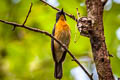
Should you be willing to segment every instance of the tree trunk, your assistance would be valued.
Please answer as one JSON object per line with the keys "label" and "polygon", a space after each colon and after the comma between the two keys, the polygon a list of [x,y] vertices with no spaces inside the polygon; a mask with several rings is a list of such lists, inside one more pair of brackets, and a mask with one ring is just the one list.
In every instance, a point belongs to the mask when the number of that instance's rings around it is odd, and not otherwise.
{"label": "tree trunk", "polygon": [[109,53],[108,53],[105,41],[104,33],[103,20],[103,15],[104,5],[106,0],[86,0],[86,4],[87,8],[88,18],[90,18],[92,21],[92,29],[88,32],[90,36],[90,40],[93,54],[95,63],[96,65],[97,73],[98,71],[99,80],[114,80],[113,74],[111,68],[110,64]]}

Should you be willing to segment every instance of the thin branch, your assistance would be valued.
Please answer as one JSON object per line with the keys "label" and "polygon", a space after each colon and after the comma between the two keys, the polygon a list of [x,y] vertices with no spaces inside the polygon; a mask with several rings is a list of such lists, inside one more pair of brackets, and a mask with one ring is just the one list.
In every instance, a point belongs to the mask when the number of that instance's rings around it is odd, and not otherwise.
{"label": "thin branch", "polygon": [[13,26],[12,31],[14,31],[16,27],[17,26]]}
{"label": "thin branch", "polygon": [[[28,18],[31,11],[32,5],[34,4],[31,3],[29,11],[23,24],[24,26],[25,24],[26,23]],[[12,29],[13,32],[16,28],[15,24]]]}
{"label": "thin branch", "polygon": [[31,3],[29,11],[23,24],[24,26],[28,18],[31,11],[32,5],[34,4]]}
{"label": "thin branch", "polygon": [[80,14],[78,10],[78,8],[75,9],[77,9],[77,13],[78,21],[80,18]]}
{"label": "thin branch", "polygon": [[[54,9],[58,11],[59,11],[61,10],[49,4],[45,1],[43,0],[39,0],[42,2]],[[77,21],[77,20],[74,15],[70,14],[69,14],[65,12],[65,14],[74,20]]]}
{"label": "thin branch", "polygon": [[90,75],[87,71],[80,63],[75,57],[67,48],[67,47],[58,40],[53,36],[49,33],[45,31],[35,28],[30,27],[20,24],[18,24],[14,22],[10,22],[2,20],[0,20],[0,22],[2,22],[6,24],[12,25],[17,27],[21,27],[32,31],[41,33],[46,35],[47,36],[51,37],[52,38],[64,48],[69,54],[73,59],[84,71],[88,76],[90,79],[91,80],[93,80],[92,75]]}

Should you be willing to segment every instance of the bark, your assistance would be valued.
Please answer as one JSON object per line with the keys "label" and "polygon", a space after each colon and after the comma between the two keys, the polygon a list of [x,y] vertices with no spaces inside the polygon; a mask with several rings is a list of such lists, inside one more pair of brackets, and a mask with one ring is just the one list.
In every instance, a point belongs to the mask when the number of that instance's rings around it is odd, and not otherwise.
{"label": "bark", "polygon": [[[87,8],[88,18],[89,18],[93,21],[92,22],[91,30],[88,31],[90,38],[91,45],[94,59],[94,61],[96,65],[97,73],[98,71],[99,80],[114,80],[113,74],[111,68],[110,64],[109,53],[108,53],[105,41],[104,32],[103,19],[103,15],[104,5],[106,1],[107,0],[86,0],[86,4]],[[105,2],[102,2],[103,1]]]}

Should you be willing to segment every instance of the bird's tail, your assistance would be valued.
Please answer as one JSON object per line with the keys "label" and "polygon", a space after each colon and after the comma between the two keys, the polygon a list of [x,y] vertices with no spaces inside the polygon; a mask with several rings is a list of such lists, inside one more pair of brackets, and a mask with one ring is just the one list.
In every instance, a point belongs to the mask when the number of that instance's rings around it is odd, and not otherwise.
{"label": "bird's tail", "polygon": [[62,62],[57,63],[56,61],[55,66],[55,70],[54,75],[56,79],[61,79],[62,77]]}

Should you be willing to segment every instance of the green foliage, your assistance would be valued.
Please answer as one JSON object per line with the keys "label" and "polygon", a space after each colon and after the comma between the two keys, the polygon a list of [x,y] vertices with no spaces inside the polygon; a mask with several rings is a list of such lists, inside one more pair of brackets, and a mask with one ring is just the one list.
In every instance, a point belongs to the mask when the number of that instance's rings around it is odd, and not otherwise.
{"label": "green foliage", "polygon": [[[43,34],[37,33],[23,29],[17,27],[15,31],[11,31],[11,30],[13,26],[8,25],[6,24],[0,23],[0,80],[14,80],[12,79],[19,80],[54,80],[54,75],[53,77],[54,71],[54,65],[52,57],[51,48],[51,39]],[[31,13],[26,24],[27,25],[33,27],[39,28],[39,29],[47,31],[51,34],[53,27],[55,23],[56,13],[57,11],[44,4],[38,0],[0,0],[0,19],[17,22],[22,24],[24,21],[26,16],[29,9],[30,3],[33,2],[32,12]],[[104,23],[105,29],[104,29],[107,46],[108,49],[110,53],[114,56],[111,60],[112,69],[115,75],[119,76],[120,78],[120,68],[119,70],[120,62],[120,58],[117,57],[117,49],[120,43],[116,36],[116,31],[120,25],[120,11],[119,4],[113,3],[112,7],[109,11],[105,11],[104,14]],[[71,30],[71,40],[69,48],[70,51],[78,58],[82,56],[86,55],[92,58],[91,55],[91,48],[89,39],[81,36],[79,36],[79,32],[76,33],[75,28],[77,23],[68,17],[67,16],[67,21],[70,26]],[[81,6],[80,7],[80,3],[84,3],[84,1],[82,0],[67,0],[61,1],[63,0],[58,0],[59,4],[58,8],[64,8],[64,11],[75,15],[76,17],[76,8],[79,8],[79,11],[83,17],[84,16],[86,15],[86,9],[85,5]],[[71,61],[71,58],[68,54],[63,65],[64,73],[63,77],[64,76],[62,80],[73,80],[72,76],[71,78],[70,70],[75,67],[78,66],[76,63]],[[77,42],[75,43],[74,44],[75,35],[77,35]],[[14,2],[14,1],[18,1],[19,2]]]}

